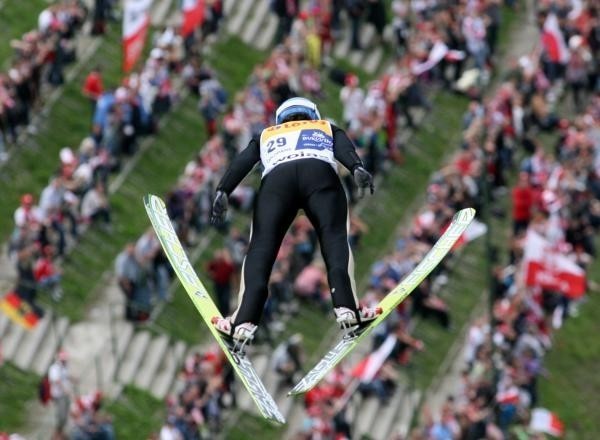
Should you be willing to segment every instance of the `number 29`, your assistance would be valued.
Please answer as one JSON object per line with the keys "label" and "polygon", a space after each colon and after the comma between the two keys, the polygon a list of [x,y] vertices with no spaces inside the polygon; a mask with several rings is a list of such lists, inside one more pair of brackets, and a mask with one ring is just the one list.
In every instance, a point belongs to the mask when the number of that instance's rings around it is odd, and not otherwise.
{"label": "number 29", "polygon": [[284,137],[279,137],[274,140],[270,140],[267,144],[267,152],[270,153],[277,147],[282,147],[286,145],[286,138]]}

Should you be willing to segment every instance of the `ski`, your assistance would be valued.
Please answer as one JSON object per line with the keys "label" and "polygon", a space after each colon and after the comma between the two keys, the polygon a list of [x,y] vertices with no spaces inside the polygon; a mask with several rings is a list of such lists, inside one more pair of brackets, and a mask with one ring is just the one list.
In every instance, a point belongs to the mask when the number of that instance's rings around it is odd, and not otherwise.
{"label": "ski", "polygon": [[377,305],[382,308],[382,313],[378,318],[364,326],[357,326],[343,337],[317,364],[312,370],[308,372],[287,395],[293,395],[304,393],[310,390],[351,351],[355,348],[357,344],[385,319],[433,270],[443,259],[464,232],[475,216],[475,209],[467,208],[456,213],[453,218],[451,224],[413,271],[407,276],[389,293]]}
{"label": "ski", "polygon": [[285,420],[272,397],[266,389],[256,372],[252,364],[245,354],[233,350],[232,346],[214,327],[211,322],[212,316],[222,316],[194,270],[179,240],[168,216],[164,202],[159,197],[152,195],[146,195],[144,199],[145,208],[159,240],[177,276],[211,332],[226,355],[232,366],[264,417],[277,423],[284,424]]}

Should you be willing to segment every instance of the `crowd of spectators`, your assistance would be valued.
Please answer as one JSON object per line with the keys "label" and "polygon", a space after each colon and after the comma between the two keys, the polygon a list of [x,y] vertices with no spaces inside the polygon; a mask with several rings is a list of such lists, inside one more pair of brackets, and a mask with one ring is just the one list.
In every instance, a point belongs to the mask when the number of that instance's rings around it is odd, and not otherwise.
{"label": "crowd of spectators", "polygon": [[[188,165],[177,186],[167,196],[167,209],[183,242],[187,243],[206,226],[210,209],[210,194],[228,161],[249,139],[271,123],[274,110],[281,101],[300,93],[318,100],[324,97],[321,80],[326,72],[343,87],[341,95],[345,110],[343,125],[351,135],[370,170],[377,173],[383,162],[401,162],[398,128],[404,125],[415,126],[409,109],[415,106],[430,107],[422,88],[434,83],[451,86],[454,80],[461,77],[466,52],[460,42],[450,42],[446,32],[464,43],[465,38],[460,19],[466,12],[462,5],[450,13],[436,8],[408,11],[396,4],[394,8],[396,15],[404,19],[397,59],[391,70],[364,91],[359,87],[358,78],[350,72],[325,66],[330,48],[333,16],[339,13],[337,2],[315,2],[307,11],[291,6],[292,2],[281,2],[287,13],[293,12],[290,20],[282,19],[278,44],[266,61],[255,68],[246,89],[234,96],[223,117],[221,130],[208,141],[195,160]],[[293,313],[295,301],[311,301],[328,311],[329,297],[323,263],[316,259],[316,237],[307,219],[299,216],[286,236],[275,264],[270,284],[270,298],[266,306],[259,339],[271,340],[271,333],[280,330],[285,313]],[[412,236],[398,242],[398,250],[394,255],[375,265],[371,285],[364,301],[377,301],[422,258],[457,208],[475,205],[475,195],[456,173],[438,176],[437,195],[430,197],[430,204],[421,217],[422,223],[412,231]],[[390,397],[394,387],[394,362],[407,363],[412,351],[424,349],[423,343],[410,335],[410,305],[404,305],[389,319],[385,329],[377,334],[374,347],[392,333],[396,339],[385,374],[360,388],[362,392],[375,394],[384,401]],[[340,410],[334,418],[332,412],[340,386],[349,384],[350,372],[338,369],[336,383],[317,387],[307,398],[308,415],[305,436],[327,435],[350,427]],[[206,268],[219,294],[217,301],[221,310],[228,310],[232,291],[236,288],[234,268],[239,269],[247,238],[233,227],[229,233],[227,249],[220,249]],[[163,429],[172,433],[175,428],[183,438],[188,438],[184,427],[174,428],[180,418],[201,427],[206,418],[197,416],[208,412],[207,406],[183,405],[186,393],[199,394],[198,381],[196,376],[178,396],[179,406],[170,405],[170,418]],[[444,302],[424,283],[415,299],[415,309],[438,318],[446,328],[451,324]],[[276,369],[282,381],[290,381],[300,369],[301,358],[293,348],[298,342],[281,347],[281,361]],[[478,35],[489,54],[486,32],[496,21],[482,18],[484,12],[492,16],[498,4],[489,1],[486,8],[467,11],[470,17],[487,24]],[[254,191],[251,186],[242,185],[231,195],[232,205],[246,212],[252,205]],[[350,242],[356,247],[367,226],[353,215]],[[189,85],[196,89],[203,81],[201,67],[190,66]],[[429,51],[439,40],[448,42],[436,50],[443,52],[443,57],[432,59]],[[475,65],[476,70],[487,72],[491,58],[487,56]],[[350,199],[354,203],[355,197],[351,181],[343,177]],[[453,204],[445,205],[443,197],[450,194]],[[239,249],[237,262],[231,249]],[[225,224],[223,232],[229,231],[230,224]],[[495,37],[488,37],[493,48]],[[221,390],[229,391],[229,386],[222,385]],[[200,410],[194,418],[193,409]],[[482,85],[474,80],[474,87]],[[209,134],[214,134],[208,123]]]}
{"label": "crowd of spectators", "polygon": [[6,145],[15,143],[20,131],[25,128],[34,129],[30,124],[32,113],[43,103],[42,89],[43,85],[60,86],[64,81],[64,67],[76,60],[75,38],[87,17],[87,10],[81,1],[73,0],[60,0],[49,6],[39,14],[37,28],[26,33],[19,39],[10,40],[10,45],[14,51],[7,71],[0,74],[0,163],[7,159]]}
{"label": "crowd of spectators", "polygon": [[[600,121],[599,52],[600,46],[598,12],[592,5],[577,7],[544,2],[537,5],[536,15],[541,30],[556,18],[564,43],[564,55],[557,54],[544,33],[536,50],[519,58],[507,80],[487,102],[473,102],[465,119],[461,156],[469,175],[485,174],[493,200],[508,195],[511,212],[494,212],[513,220],[508,251],[496,261],[493,287],[494,303],[491,327],[488,315],[475,320],[469,330],[464,355],[464,368],[457,393],[449,397],[438,414],[425,409],[419,425],[410,438],[419,439],[488,438],[499,439],[557,433],[531,424],[532,410],[543,405],[543,397],[538,394],[538,380],[549,373],[544,366],[544,355],[553,348],[554,334],[566,319],[574,319],[586,298],[572,291],[573,283],[565,286],[532,277],[528,257],[532,237],[540,236],[547,245],[544,252],[559,254],[577,268],[574,273],[584,274],[596,254],[594,240],[599,224],[598,158]],[[516,182],[508,192],[509,176],[516,176]],[[550,146],[541,139],[552,139]],[[540,133],[550,133],[548,137],[540,137]],[[571,117],[559,117],[563,112]]]}
{"label": "crowd of spectators", "polygon": [[[494,319],[494,344],[503,357],[492,370],[491,348],[480,335],[465,372],[464,394],[448,402],[441,418],[426,418],[425,426],[414,431],[415,438],[478,438],[484,435],[502,439],[512,422],[518,422],[516,430],[525,429],[530,410],[538,403],[536,385],[544,352],[551,347],[551,330],[576,311],[578,303],[563,292],[549,291],[538,285],[524,287],[521,263],[525,233],[529,224],[585,270],[595,253],[593,238],[598,226],[598,194],[596,162],[598,119],[598,12],[591,6],[558,6],[548,3],[537,5],[536,15],[541,37],[536,50],[516,61],[507,80],[492,98],[484,100],[481,93],[493,59],[500,5],[493,1],[444,11],[432,7],[410,12],[398,2],[394,2],[395,18],[411,16],[422,22],[395,22],[402,34],[398,62],[380,79],[362,91],[356,75],[332,70],[331,77],[343,81],[344,120],[371,171],[378,172],[383,161],[400,161],[399,116],[411,128],[410,104],[429,108],[421,86],[437,83],[463,91],[473,98],[465,117],[463,142],[452,162],[434,175],[427,189],[427,202],[415,218],[410,230],[398,241],[395,252],[373,265],[370,288],[362,301],[375,303],[419,262],[457,210],[471,205],[481,210],[487,188],[493,201],[506,194],[510,174],[519,173],[519,186],[512,191],[514,233],[509,266],[497,268],[497,301]],[[428,280],[375,332],[373,351],[392,334],[397,340],[376,376],[358,387],[365,394],[373,393],[385,402],[394,387],[395,374],[389,365],[406,363],[412,351],[424,349],[423,344],[409,335],[413,314],[436,318],[445,329],[451,326],[450,311],[436,290],[447,281],[443,266]],[[307,438],[350,435],[350,425],[344,417],[345,389],[358,378],[353,370],[340,368],[306,397],[307,416],[301,434]],[[306,270],[307,291],[319,291],[314,297],[327,297],[322,276],[309,265]],[[565,59],[548,39],[555,17],[565,40]],[[570,120],[559,118],[556,108],[558,96],[578,115]],[[558,134],[560,140],[552,151],[536,137],[540,131]],[[431,56],[441,40],[449,49],[441,60]],[[470,62],[474,64],[477,76],[460,79]],[[518,387],[520,402],[505,396]],[[489,372],[505,371],[490,385]],[[494,208],[494,215],[508,215]],[[517,155],[525,158],[517,165]],[[474,333],[482,333],[480,323]]]}
{"label": "crowd of spectators", "polygon": [[[158,120],[168,111],[178,96],[175,82],[186,80],[186,67],[199,57],[199,47],[193,46],[186,51],[183,40],[175,26],[167,26],[155,33],[148,59],[136,70],[125,77],[117,87],[105,87],[100,66],[93,67],[82,85],[82,94],[89,99],[93,112],[89,135],[85,137],[77,148],[66,146],[60,150],[57,170],[39,196],[39,203],[33,193],[22,194],[21,204],[15,212],[15,229],[12,235],[9,252],[17,267],[18,279],[15,289],[18,294],[32,304],[39,313],[43,312],[36,302],[38,291],[50,293],[52,300],[59,301],[61,296],[59,261],[87,227],[95,227],[108,234],[112,229],[111,211],[108,195],[109,176],[121,169],[123,160],[135,153],[143,136],[154,133],[158,130]],[[159,289],[161,299],[165,298],[165,272],[157,262],[152,281]],[[142,265],[145,271],[153,264],[152,243],[141,243]],[[138,314],[148,316],[147,306],[143,305],[136,311],[129,310],[126,315],[131,318]],[[124,289],[129,299],[134,297],[146,304],[146,294],[133,294],[130,290]],[[57,14],[61,10],[51,6],[50,11]],[[130,273],[138,268],[127,267]]]}

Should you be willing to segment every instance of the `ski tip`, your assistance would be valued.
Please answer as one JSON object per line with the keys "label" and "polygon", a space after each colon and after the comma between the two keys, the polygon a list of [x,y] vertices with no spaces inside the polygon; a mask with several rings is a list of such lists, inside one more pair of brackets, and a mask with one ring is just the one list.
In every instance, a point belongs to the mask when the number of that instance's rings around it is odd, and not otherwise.
{"label": "ski tip", "polygon": [[462,222],[471,222],[475,216],[476,212],[477,211],[473,208],[469,207],[470,208],[466,208],[462,209],[455,214],[454,219],[454,220]]}

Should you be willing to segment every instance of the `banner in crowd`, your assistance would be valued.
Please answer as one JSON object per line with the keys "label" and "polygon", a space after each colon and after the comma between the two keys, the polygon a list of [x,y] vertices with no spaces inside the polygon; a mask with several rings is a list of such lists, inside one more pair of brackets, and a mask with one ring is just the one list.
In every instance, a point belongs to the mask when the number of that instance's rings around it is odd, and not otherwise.
{"label": "banner in crowd", "polygon": [[531,413],[531,418],[529,427],[532,431],[544,433],[557,437],[562,437],[564,433],[564,424],[555,414],[548,410],[543,408],[534,408]]}
{"label": "banner in crowd", "polygon": [[35,311],[28,302],[24,301],[17,293],[11,291],[0,299],[0,310],[8,316],[11,320],[27,329],[31,329],[35,327],[41,318]]}
{"label": "banner in crowd", "polygon": [[150,22],[149,10],[153,0],[126,0],[124,5],[123,14],[123,71],[127,73],[133,68],[141,56],[143,51]]}
{"label": "banner in crowd", "polygon": [[532,230],[528,230],[525,240],[523,262],[524,266],[526,285],[531,286],[539,286],[545,289],[561,293],[572,299],[578,298],[585,294],[586,288],[586,275],[584,269],[579,266],[572,260],[557,249],[544,237]]}
{"label": "banner in crowd", "polygon": [[557,16],[553,13],[549,13],[544,23],[541,37],[543,46],[551,62],[564,64],[568,61],[570,55],[565,40],[564,36],[560,28]]}
{"label": "banner in crowd", "polygon": [[186,37],[193,32],[203,23],[204,17],[204,0],[182,0],[182,9],[183,19],[181,31],[182,36]]}
{"label": "banner in crowd", "polygon": [[354,377],[360,380],[360,382],[367,383],[373,379],[380,369],[396,345],[397,339],[394,334],[389,334],[380,347],[362,360],[352,369],[351,374]]}

